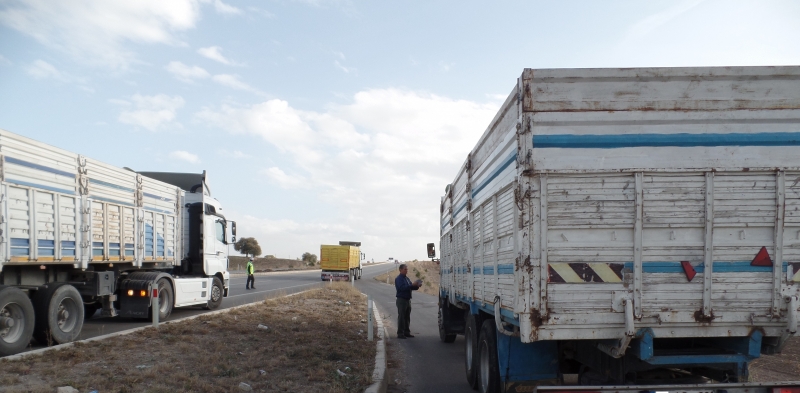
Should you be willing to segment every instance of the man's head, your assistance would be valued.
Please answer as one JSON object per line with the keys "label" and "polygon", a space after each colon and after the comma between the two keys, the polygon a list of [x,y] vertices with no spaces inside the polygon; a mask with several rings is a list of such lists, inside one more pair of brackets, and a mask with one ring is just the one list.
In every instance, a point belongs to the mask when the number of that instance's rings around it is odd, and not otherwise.
{"label": "man's head", "polygon": [[400,264],[398,268],[400,274],[405,275],[407,274],[408,269],[406,264]]}
{"label": "man's head", "polygon": [[249,258],[250,263],[251,262],[255,260],[253,258]]}

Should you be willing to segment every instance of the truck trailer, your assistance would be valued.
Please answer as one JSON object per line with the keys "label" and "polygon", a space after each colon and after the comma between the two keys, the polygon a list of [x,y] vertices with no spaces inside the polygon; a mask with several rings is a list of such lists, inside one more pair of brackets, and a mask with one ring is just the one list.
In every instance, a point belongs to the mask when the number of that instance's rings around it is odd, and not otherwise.
{"label": "truck trailer", "polygon": [[735,392],[800,391],[800,383],[748,384],[748,363],[759,356],[780,352],[797,331],[800,285],[800,66],[770,67],[635,68],[623,69],[526,69],[445,192],[440,205],[440,270],[439,329],[441,341],[452,344],[458,334],[464,335],[466,382],[483,392],[512,391],[692,391]]}
{"label": "truck trailer", "polygon": [[347,281],[360,279],[362,275],[362,261],[364,257],[360,250],[361,242],[344,241],[340,241],[338,245],[321,245],[320,254],[321,281]]}
{"label": "truck trailer", "polygon": [[[0,357],[22,352],[33,338],[42,345],[67,343],[79,336],[85,319],[99,311],[106,317],[152,318],[155,311],[160,321],[166,319],[174,307],[201,305],[208,309],[217,309],[228,294],[228,233],[235,237],[235,222],[226,221],[219,201],[213,198],[205,174],[142,172],[119,168],[0,129]],[[156,289],[159,310],[151,310],[151,289]]]}

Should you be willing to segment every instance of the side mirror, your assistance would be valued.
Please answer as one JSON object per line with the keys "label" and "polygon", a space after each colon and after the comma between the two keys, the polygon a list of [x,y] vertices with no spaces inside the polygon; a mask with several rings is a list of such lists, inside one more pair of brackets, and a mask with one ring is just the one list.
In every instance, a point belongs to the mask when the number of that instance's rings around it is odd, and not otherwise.
{"label": "side mirror", "polygon": [[231,221],[231,232],[234,237],[235,237],[237,233],[236,232],[236,223],[235,221]]}
{"label": "side mirror", "polygon": [[365,253],[361,253],[361,260],[365,260]]}
{"label": "side mirror", "polygon": [[236,243],[236,238],[237,237],[233,236],[231,242],[232,243]]}
{"label": "side mirror", "polygon": [[436,257],[435,244],[433,243],[429,243],[428,242],[427,247],[428,258],[434,258]]}

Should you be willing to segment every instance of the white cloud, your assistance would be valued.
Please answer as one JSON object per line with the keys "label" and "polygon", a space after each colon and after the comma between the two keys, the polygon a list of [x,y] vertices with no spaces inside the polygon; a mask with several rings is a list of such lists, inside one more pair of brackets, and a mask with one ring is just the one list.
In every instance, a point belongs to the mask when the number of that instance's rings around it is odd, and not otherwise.
{"label": "white cloud", "polygon": [[240,90],[248,91],[259,94],[263,94],[263,93],[249,85],[241,81],[237,75],[223,74],[213,75],[212,80],[221,85],[235,89]]}
{"label": "white cloud", "polygon": [[337,60],[335,60],[334,63],[335,66],[342,71],[346,73],[349,73],[357,71],[355,68],[352,68],[346,67],[343,65]]}
{"label": "white cloud", "polygon": [[173,151],[169,153],[169,157],[171,158],[188,162],[192,164],[198,164],[201,162],[198,156],[189,152],[181,150],[176,150],[178,151]]}
{"label": "white cloud", "polygon": [[282,188],[287,189],[295,189],[310,188],[310,185],[306,179],[302,176],[286,174],[284,171],[277,167],[271,167],[260,172],[276,183]]}
{"label": "white cloud", "polygon": [[131,43],[178,45],[182,43],[174,33],[193,28],[200,15],[199,0],[178,0],[170,1],[152,0],[130,1],[102,1],[80,0],[66,2],[42,0],[13,1],[5,2],[5,6],[0,12],[0,23],[32,37],[42,44],[69,54],[75,60],[87,64],[123,70],[138,59],[135,53],[125,46]]}
{"label": "white cloud", "polygon": [[205,57],[210,59],[221,63],[227,65],[241,65],[224,57],[221,52],[222,48],[218,46],[212,46],[205,48],[198,48],[197,53]]}
{"label": "white cloud", "polygon": [[12,65],[13,63],[5,57],[2,55],[0,55],[0,64],[5,65]]}
{"label": "white cloud", "polygon": [[203,68],[196,66],[189,66],[177,61],[172,61],[165,66],[166,70],[179,80],[188,83],[193,83],[197,79],[204,79],[210,77],[210,74]]}
{"label": "white cloud", "polygon": [[218,150],[218,154],[222,156],[227,157],[238,159],[245,159],[252,158],[252,156],[243,152],[237,150],[231,151],[229,151],[225,149]]}
{"label": "white cloud", "polygon": [[444,72],[449,72],[455,64],[456,63],[447,63],[443,61],[440,61],[438,65],[439,65],[439,69]]}
{"label": "white cloud", "polygon": [[707,0],[685,0],[675,4],[669,8],[651,15],[639,21],[629,28],[622,42],[643,39],[649,34],[658,28],[677,18],[681,15],[691,10],[702,3]]}
{"label": "white cloud", "polygon": [[[183,106],[185,102],[183,98],[179,96],[172,97],[162,94],[151,96],[145,96],[137,94],[130,98],[136,109],[130,110],[125,110],[120,113],[118,120],[123,123],[142,127],[151,131],[155,131],[161,129],[171,127],[181,127],[180,123],[175,122],[176,111]],[[121,103],[125,101],[115,103]]]}
{"label": "white cloud", "polygon": [[234,15],[240,14],[243,12],[238,8],[225,3],[220,0],[214,0],[214,7],[216,11],[221,14]]}
{"label": "white cloud", "polygon": [[32,76],[37,79],[41,79],[52,78],[61,81],[66,81],[67,78],[57,69],[52,65],[42,60],[35,60],[27,69],[28,74]]}
{"label": "white cloud", "polygon": [[[336,206],[342,227],[330,228],[316,222],[294,223],[303,228],[316,228],[321,238],[351,237],[369,241],[374,248],[415,249],[438,237],[438,205],[445,185],[451,182],[461,164],[497,111],[499,104],[495,99],[483,103],[453,99],[432,94],[396,89],[374,89],[358,92],[346,105],[331,105],[323,112],[301,110],[293,107],[287,101],[274,99],[253,106],[206,108],[194,116],[199,121],[232,133],[257,136],[276,147],[288,161],[282,160],[280,165],[269,164],[260,172],[274,184],[285,189],[307,190],[316,194],[321,203]],[[308,241],[289,233],[263,233],[275,242],[307,245]],[[254,217],[250,231],[260,234],[261,226]]]}

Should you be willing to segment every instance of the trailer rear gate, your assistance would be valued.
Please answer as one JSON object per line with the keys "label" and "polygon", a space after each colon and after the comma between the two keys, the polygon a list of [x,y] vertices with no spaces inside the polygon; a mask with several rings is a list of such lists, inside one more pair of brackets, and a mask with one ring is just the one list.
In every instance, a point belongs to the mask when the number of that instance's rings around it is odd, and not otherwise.
{"label": "trailer rear gate", "polygon": [[526,70],[443,198],[441,212],[442,291],[451,298],[489,309],[499,295],[505,320],[521,327],[523,341],[620,338],[625,328],[625,299],[631,299],[637,328],[652,328],[658,337],[748,336],[754,327],[763,327],[767,336],[780,336],[790,319],[786,298],[798,295],[800,260],[800,114],[800,70],[796,67],[744,67],[734,68]]}

